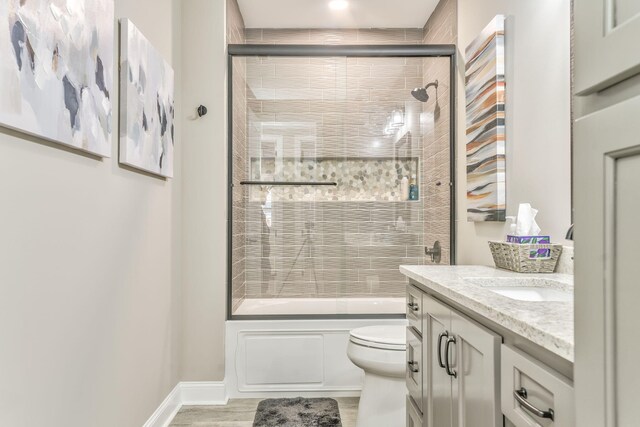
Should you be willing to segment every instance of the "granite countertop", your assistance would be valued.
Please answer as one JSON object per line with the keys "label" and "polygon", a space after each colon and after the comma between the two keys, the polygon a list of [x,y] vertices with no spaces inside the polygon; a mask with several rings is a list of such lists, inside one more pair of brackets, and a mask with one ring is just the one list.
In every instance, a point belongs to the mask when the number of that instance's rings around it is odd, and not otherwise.
{"label": "granite countertop", "polygon": [[[571,362],[574,362],[574,308],[573,297],[568,301],[553,301],[537,302],[516,300],[496,293],[490,290],[485,286],[509,286],[509,279],[539,279],[537,285],[544,285],[565,294],[569,293],[573,294],[573,276],[565,274],[521,274],[484,266],[421,266],[400,266],[400,272],[425,288],[475,312],[481,316],[531,341]],[[544,283],[543,280],[552,280],[556,283]]]}

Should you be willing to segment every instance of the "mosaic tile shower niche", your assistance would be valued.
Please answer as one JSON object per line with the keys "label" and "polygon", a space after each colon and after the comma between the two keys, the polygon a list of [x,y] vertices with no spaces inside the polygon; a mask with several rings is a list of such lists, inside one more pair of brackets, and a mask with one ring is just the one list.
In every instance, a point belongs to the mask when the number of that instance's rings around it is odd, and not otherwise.
{"label": "mosaic tile shower niche", "polygon": [[[298,186],[284,187],[272,194],[272,201],[302,201],[306,200],[321,201],[402,201],[401,184],[403,177],[418,176],[418,158],[332,158],[304,159],[286,158],[282,159],[268,158],[257,159],[251,158],[251,180],[297,181],[332,182],[337,186]],[[250,201],[258,201],[263,199],[266,186],[262,188],[252,187],[250,191]]]}
{"label": "mosaic tile shower niche", "polygon": [[[406,279],[399,271],[399,264],[424,264],[426,198],[437,201],[440,178],[424,172],[426,166],[436,171],[436,160],[448,154],[436,144],[430,144],[430,152],[425,151],[426,144],[447,137],[433,125],[435,104],[426,107],[411,96],[411,90],[424,85],[423,57],[405,58],[248,56],[233,58],[233,154],[232,313],[271,315],[278,306],[294,303],[296,311],[281,314],[299,314],[298,308],[316,301],[334,301],[329,311],[312,307],[303,314],[377,314],[385,301],[398,302],[397,310],[385,314],[404,313]],[[403,191],[403,181],[416,187],[417,198],[408,201]],[[369,311],[351,311],[350,301],[364,301],[371,304]],[[423,31],[407,32],[403,30],[401,36],[415,38],[414,43],[421,43]],[[242,311],[247,304],[265,304],[265,311]],[[270,42],[271,32],[261,31],[259,42]],[[449,80],[443,76],[443,106]],[[448,58],[432,58],[443,63],[443,69],[448,69]],[[286,37],[306,36],[302,30]],[[424,163],[429,153],[429,165]]]}

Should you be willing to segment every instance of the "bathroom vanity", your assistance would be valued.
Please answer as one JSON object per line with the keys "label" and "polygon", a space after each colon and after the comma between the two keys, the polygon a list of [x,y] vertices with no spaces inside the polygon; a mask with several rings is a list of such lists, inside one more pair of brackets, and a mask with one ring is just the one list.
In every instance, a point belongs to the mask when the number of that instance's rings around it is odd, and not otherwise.
{"label": "bathroom vanity", "polygon": [[409,323],[407,331],[407,427],[450,427],[465,426],[482,427],[511,426],[521,427],[540,426],[571,427],[575,426],[573,398],[573,279],[571,275],[553,274],[519,274],[488,267],[472,266],[402,266],[399,270],[409,278],[407,290],[407,316]]}

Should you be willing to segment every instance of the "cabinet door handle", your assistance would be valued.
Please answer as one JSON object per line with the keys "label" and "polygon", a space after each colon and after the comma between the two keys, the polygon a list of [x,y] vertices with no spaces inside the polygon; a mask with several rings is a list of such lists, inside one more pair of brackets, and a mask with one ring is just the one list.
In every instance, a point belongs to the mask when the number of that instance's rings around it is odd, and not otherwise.
{"label": "cabinet door handle", "polygon": [[452,336],[447,339],[445,347],[445,362],[446,366],[445,367],[447,374],[453,377],[453,378],[457,378],[457,372],[453,369],[451,369],[450,364],[450,344],[455,344],[456,340],[455,336]]}
{"label": "cabinet door handle", "polygon": [[547,419],[554,420],[554,409],[549,409],[545,411],[538,409],[527,400],[528,394],[526,389],[523,387],[518,390],[514,390],[514,396],[517,402],[525,409],[536,416],[542,418]]}
{"label": "cabinet door handle", "polygon": [[442,339],[449,336],[448,331],[445,331],[440,333],[438,337],[437,350],[437,357],[438,363],[440,367],[446,369],[445,365],[442,360]]}
{"label": "cabinet door handle", "polygon": [[408,361],[407,363],[409,371],[413,373],[418,373],[419,371],[418,363],[414,361]]}

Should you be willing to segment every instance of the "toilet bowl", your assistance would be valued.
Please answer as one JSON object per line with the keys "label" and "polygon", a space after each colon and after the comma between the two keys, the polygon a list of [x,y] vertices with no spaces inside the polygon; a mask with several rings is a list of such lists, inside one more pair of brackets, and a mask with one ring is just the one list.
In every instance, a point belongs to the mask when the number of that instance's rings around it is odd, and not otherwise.
{"label": "toilet bowl", "polygon": [[356,427],[401,427],[405,425],[406,397],[405,372],[406,360],[406,326],[397,326],[372,326],[354,329],[350,333],[350,339],[347,350],[348,357],[354,364],[364,370],[364,382],[360,399]]}

